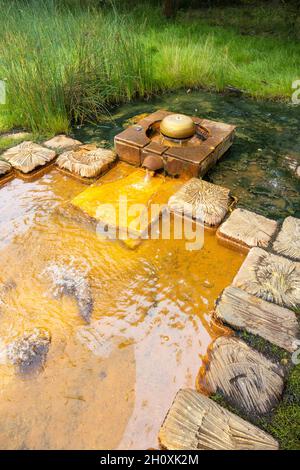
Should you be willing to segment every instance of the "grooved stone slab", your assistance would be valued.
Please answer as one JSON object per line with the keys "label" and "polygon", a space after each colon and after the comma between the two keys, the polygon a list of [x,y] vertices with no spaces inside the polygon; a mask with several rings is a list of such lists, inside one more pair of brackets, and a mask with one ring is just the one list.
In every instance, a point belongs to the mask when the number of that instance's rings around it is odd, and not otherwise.
{"label": "grooved stone slab", "polygon": [[230,200],[230,193],[229,189],[195,178],[190,178],[175,194],[171,196],[168,203],[168,207],[170,211],[186,215],[194,218],[210,226],[218,226],[227,213],[229,208]]}
{"label": "grooved stone slab", "polygon": [[278,442],[265,432],[222,407],[207,397],[193,390],[187,389],[183,389],[178,392],[172,405],[159,432],[159,440],[162,447],[169,450],[278,450]]}
{"label": "grooved stone slab", "polygon": [[299,339],[299,325],[295,313],[290,310],[265,301],[235,287],[231,286],[224,290],[215,310],[216,317],[220,320],[239,330],[245,330],[250,333],[261,336],[270,342],[292,353],[297,347],[296,339]]}
{"label": "grooved stone slab", "polygon": [[208,354],[209,361],[206,367],[205,374],[200,379],[199,385],[211,394],[219,392],[237,409],[243,410],[249,414],[259,415],[267,413],[278,404],[283,390],[284,382],[283,384],[284,373],[283,368],[278,364],[272,362],[260,353],[251,348],[244,342],[237,338],[233,337],[222,336],[214,341]]}
{"label": "grooved stone slab", "polygon": [[30,141],[26,141],[5,151],[2,156],[6,160],[15,168],[21,172],[27,174],[39,167],[45,165],[50,162],[54,159],[56,155],[55,151]]}
{"label": "grooved stone slab", "polygon": [[229,240],[251,247],[258,246],[263,247],[267,247],[278,226],[276,222],[265,217],[244,209],[236,208],[231,214],[227,220],[222,224],[218,230],[217,237]]}
{"label": "grooved stone slab", "polygon": [[260,248],[252,248],[248,254],[245,260],[233,281],[233,286],[241,288],[249,293],[268,301],[273,302],[279,305],[287,307],[298,307],[300,304],[300,263],[292,261],[277,255],[271,254]]}
{"label": "grooved stone slab", "polygon": [[90,178],[98,176],[109,168],[116,159],[116,155],[114,151],[108,149],[98,148],[88,151],[83,151],[80,149],[67,151],[61,154],[58,158],[56,164],[60,168],[69,171],[69,172],[84,178]]}
{"label": "grooved stone slab", "polygon": [[71,150],[77,147],[82,144],[79,140],[74,139],[63,134],[54,137],[49,140],[45,141],[43,145],[54,150],[60,151],[63,150]]}
{"label": "grooved stone slab", "polygon": [[284,221],[281,229],[273,245],[273,250],[279,254],[289,257],[297,261],[300,261],[300,219],[289,216]]}

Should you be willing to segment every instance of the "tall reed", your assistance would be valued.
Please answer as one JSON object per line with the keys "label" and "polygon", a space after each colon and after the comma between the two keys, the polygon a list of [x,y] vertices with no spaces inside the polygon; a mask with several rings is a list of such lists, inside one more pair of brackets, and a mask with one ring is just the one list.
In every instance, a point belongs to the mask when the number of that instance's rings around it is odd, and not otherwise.
{"label": "tall reed", "polygon": [[99,8],[99,1],[69,0],[0,0],[0,79],[7,79],[7,105],[0,105],[0,131],[14,127],[25,127],[36,133],[51,134],[69,131],[71,123],[100,119],[107,113],[110,104],[127,101],[137,96],[143,96],[180,87],[206,87],[222,91],[228,84],[244,89],[250,96],[280,99],[290,99],[292,82],[298,78],[300,67],[300,43],[286,37],[275,37],[242,35],[232,27],[209,24],[208,19],[193,13],[184,15],[179,14],[176,21],[166,21],[158,8],[139,4],[129,11],[124,7],[120,11],[120,2],[113,8]]}

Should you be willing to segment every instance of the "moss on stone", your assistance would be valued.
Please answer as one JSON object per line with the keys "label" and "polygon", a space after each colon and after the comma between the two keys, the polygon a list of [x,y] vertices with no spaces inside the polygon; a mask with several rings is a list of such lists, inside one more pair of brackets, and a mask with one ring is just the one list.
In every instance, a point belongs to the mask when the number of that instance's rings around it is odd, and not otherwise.
{"label": "moss on stone", "polygon": [[[289,375],[287,383],[284,397],[284,401],[287,403],[293,403],[299,405],[300,405],[300,364],[292,368]],[[300,428],[300,421],[298,424]]]}
{"label": "moss on stone", "polygon": [[272,360],[276,360],[276,361],[285,363],[289,361],[290,355],[288,352],[278,346],[271,343],[266,340],[258,335],[254,335],[245,331],[237,333],[239,337],[243,340],[250,346],[266,356]]}
{"label": "moss on stone", "polygon": [[283,402],[275,411],[271,420],[269,423],[261,423],[263,428],[279,441],[281,449],[292,450],[300,450],[300,405],[294,404],[287,404]]}

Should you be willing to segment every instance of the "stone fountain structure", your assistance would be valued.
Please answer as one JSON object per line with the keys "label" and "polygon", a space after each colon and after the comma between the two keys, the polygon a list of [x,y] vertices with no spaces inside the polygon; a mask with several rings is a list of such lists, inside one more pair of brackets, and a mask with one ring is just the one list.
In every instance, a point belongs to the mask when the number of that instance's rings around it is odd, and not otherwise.
{"label": "stone fountain structure", "polygon": [[168,175],[177,176],[202,177],[232,145],[235,131],[235,126],[196,117],[190,117],[180,114],[176,114],[163,110],[159,110],[142,119],[118,134],[115,138],[115,149],[120,159],[136,166],[143,166],[154,171],[163,168]]}

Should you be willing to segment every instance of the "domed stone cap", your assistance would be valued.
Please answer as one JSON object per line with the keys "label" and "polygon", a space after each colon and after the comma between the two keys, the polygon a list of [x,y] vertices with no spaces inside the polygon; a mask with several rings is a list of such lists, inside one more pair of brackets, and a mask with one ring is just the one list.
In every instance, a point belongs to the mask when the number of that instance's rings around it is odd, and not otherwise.
{"label": "domed stone cap", "polygon": [[0,177],[10,172],[12,168],[10,164],[4,160],[3,161],[0,157]]}
{"label": "domed stone cap", "polygon": [[98,176],[102,173],[116,160],[116,155],[114,151],[108,149],[96,148],[95,150],[85,151],[82,148],[77,150],[65,152],[58,157],[56,164],[61,168],[81,177],[89,178]]}
{"label": "domed stone cap", "polygon": [[2,156],[6,160],[15,168],[23,173],[28,173],[39,167],[44,165],[52,161],[56,157],[56,152],[30,141],[26,141],[16,146],[11,148],[4,152]]}
{"label": "domed stone cap", "polygon": [[192,137],[195,133],[195,125],[192,119],[186,115],[180,114],[172,114],[167,116],[161,121],[160,128],[161,133],[166,136],[177,139],[182,139]]}

